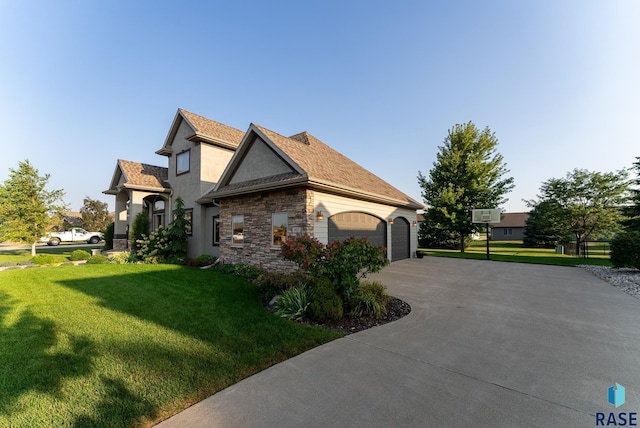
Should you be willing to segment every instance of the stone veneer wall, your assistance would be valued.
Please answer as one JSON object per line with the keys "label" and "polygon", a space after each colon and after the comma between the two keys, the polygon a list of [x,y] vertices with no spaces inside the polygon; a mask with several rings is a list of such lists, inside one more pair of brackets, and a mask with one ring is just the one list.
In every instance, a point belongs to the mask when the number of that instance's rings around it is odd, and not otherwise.
{"label": "stone veneer wall", "polygon": [[[220,201],[221,234],[220,239],[220,257],[224,263],[241,263],[272,271],[294,271],[298,268],[296,264],[282,259],[278,248],[272,247],[272,214],[284,212],[288,213],[288,236],[293,236],[294,230],[301,234],[313,234],[314,210],[314,199],[313,191],[302,188],[296,188],[269,192],[252,194],[225,198]],[[244,215],[244,244],[240,246],[232,246],[231,218],[235,215]]]}

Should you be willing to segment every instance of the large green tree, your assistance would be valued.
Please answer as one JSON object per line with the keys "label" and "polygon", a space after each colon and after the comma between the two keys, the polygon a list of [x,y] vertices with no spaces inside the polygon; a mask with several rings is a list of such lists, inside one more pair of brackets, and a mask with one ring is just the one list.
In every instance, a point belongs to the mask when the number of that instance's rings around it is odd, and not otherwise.
{"label": "large green tree", "polygon": [[508,171],[502,157],[496,150],[498,143],[496,136],[488,127],[481,131],[472,121],[465,124],[457,124],[449,130],[432,168],[426,178],[420,171],[418,177],[424,200],[429,207],[425,214],[425,220],[454,233],[458,236],[460,251],[464,252],[465,238],[478,230],[478,226],[472,222],[471,213],[472,208],[496,208],[505,202],[504,196],[513,188],[513,177],[504,178]]}
{"label": "large green tree", "polygon": [[576,241],[576,254],[580,256],[580,247],[587,238],[611,232],[619,228],[622,217],[621,209],[628,199],[628,172],[624,170],[614,172],[602,173],[579,169],[575,169],[571,172],[567,173],[565,178],[553,178],[544,182],[541,186],[537,201],[527,201],[528,205],[535,209],[544,204],[554,208],[545,210],[545,223],[553,225],[556,232],[563,236],[573,236]]}
{"label": "large green tree", "polygon": [[35,246],[39,239],[45,235],[50,225],[66,210],[66,206],[62,199],[64,195],[64,190],[48,190],[47,185],[50,175],[41,176],[36,168],[31,165],[29,161],[19,162],[18,169],[10,169],[10,176],[0,187],[0,241],[10,241],[31,244],[31,255],[36,255]]}
{"label": "large green tree", "polygon": [[108,210],[108,203],[97,200],[93,200],[87,196],[83,201],[83,205],[80,210],[81,218],[81,226],[88,231],[97,231],[104,232],[108,226],[113,220]]}

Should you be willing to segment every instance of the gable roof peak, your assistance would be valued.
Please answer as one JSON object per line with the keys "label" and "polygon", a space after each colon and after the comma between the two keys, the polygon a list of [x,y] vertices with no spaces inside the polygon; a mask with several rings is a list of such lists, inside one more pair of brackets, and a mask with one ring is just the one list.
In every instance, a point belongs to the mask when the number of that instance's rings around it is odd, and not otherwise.
{"label": "gable roof peak", "polygon": [[289,138],[307,145],[310,145],[312,139],[316,139],[314,137],[306,131],[304,131],[297,134],[290,136]]}

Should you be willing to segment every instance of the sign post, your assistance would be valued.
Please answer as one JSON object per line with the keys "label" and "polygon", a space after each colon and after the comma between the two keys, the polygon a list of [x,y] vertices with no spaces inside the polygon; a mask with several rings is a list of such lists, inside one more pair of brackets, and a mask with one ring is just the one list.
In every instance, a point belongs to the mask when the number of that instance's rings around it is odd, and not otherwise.
{"label": "sign post", "polygon": [[472,223],[486,223],[486,260],[490,260],[489,232],[489,224],[500,223],[501,219],[501,214],[499,209],[472,209]]}

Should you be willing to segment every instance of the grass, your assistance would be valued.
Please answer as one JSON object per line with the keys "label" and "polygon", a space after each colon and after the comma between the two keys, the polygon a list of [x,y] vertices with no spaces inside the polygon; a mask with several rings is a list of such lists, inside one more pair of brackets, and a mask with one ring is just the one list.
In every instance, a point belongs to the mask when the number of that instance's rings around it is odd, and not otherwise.
{"label": "grass", "polygon": [[211,271],[172,265],[85,265],[53,267],[0,272],[0,426],[22,427],[43,426],[149,426],[246,377],[299,353],[339,337],[338,333],[286,321],[264,310],[256,287],[240,279]]}
{"label": "grass", "polygon": [[[71,247],[63,245],[52,247],[54,246],[38,246],[36,249],[36,254],[49,254],[53,256],[56,263],[62,263],[68,261],[71,254],[74,250],[81,249],[91,253],[91,249],[100,249],[105,245],[101,244],[90,246],[86,246],[81,248],[72,246]],[[14,250],[7,250],[0,248],[0,263],[5,262],[21,262],[31,260],[32,258],[30,249]]]}
{"label": "grass", "polygon": [[[578,257],[560,254],[555,254],[555,249],[539,248],[524,248],[521,241],[490,241],[490,259],[497,261],[543,264],[569,266],[574,266],[584,264],[611,266],[608,253],[609,252],[608,243],[594,242],[589,243],[589,249],[588,258]],[[426,256],[449,257],[472,259],[486,259],[486,240],[476,240],[471,243],[470,247],[465,250],[465,253],[460,253],[459,250],[448,250],[420,249]]]}

